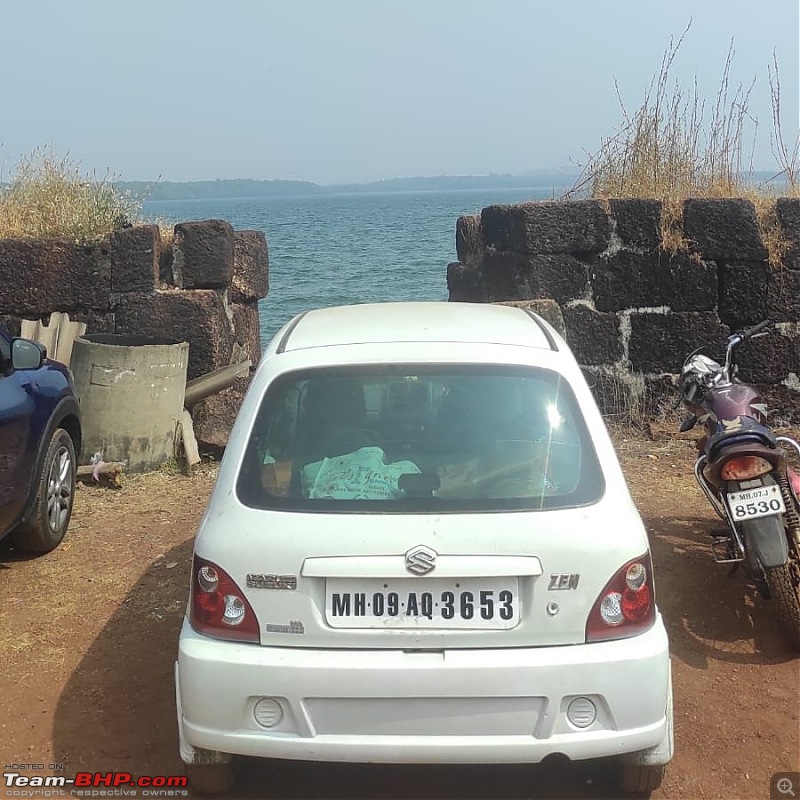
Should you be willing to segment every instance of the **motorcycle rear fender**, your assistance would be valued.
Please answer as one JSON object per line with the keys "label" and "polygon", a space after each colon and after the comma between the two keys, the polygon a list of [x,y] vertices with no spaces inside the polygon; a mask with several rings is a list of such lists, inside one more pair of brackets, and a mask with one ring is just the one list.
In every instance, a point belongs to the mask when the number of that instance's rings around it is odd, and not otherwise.
{"label": "motorcycle rear fender", "polygon": [[771,568],[780,566],[786,563],[788,559],[788,546],[781,515],[762,517],[740,523],[746,550],[756,557],[763,568]]}
{"label": "motorcycle rear fender", "polygon": [[762,458],[771,464],[773,471],[783,471],[786,467],[784,453],[779,449],[772,449],[757,441],[744,441],[736,442],[732,440],[730,444],[718,445],[713,454],[713,459],[709,458],[706,465],[706,475],[711,482],[721,486],[724,482],[720,476],[721,470],[725,463],[734,457],[747,456],[754,456]]}
{"label": "motorcycle rear fender", "polygon": [[[771,568],[781,566],[787,562],[789,554],[787,537],[782,513],[748,520],[738,523],[745,544],[745,548],[751,560],[755,559],[762,568]],[[732,481],[727,484],[728,491],[738,491],[742,488],[739,482]],[[773,476],[766,476],[764,482],[770,484],[774,484]]]}

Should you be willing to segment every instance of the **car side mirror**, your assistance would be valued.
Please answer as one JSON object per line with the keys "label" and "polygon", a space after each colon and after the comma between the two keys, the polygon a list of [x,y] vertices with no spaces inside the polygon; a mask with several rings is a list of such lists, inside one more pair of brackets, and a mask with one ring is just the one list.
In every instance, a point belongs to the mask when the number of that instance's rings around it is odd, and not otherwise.
{"label": "car side mirror", "polygon": [[11,361],[12,365],[15,370],[32,370],[39,369],[43,364],[47,356],[47,352],[45,346],[37,342],[21,338],[13,338],[11,348]]}

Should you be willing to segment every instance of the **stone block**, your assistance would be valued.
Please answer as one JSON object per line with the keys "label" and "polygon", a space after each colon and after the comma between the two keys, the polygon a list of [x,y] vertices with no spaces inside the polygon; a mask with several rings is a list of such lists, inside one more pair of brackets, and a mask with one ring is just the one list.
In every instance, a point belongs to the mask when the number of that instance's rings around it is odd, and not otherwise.
{"label": "stone block", "polygon": [[766,384],[756,385],[755,388],[760,392],[768,407],[768,417],[772,428],[791,427],[797,427],[800,423],[800,392],[783,384]]}
{"label": "stone block", "polygon": [[789,249],[784,257],[784,262],[790,269],[800,269],[800,198],[786,198],[777,198],[775,211],[783,234],[789,245]]}
{"label": "stone block", "polygon": [[589,266],[589,279],[596,308],[601,311],[614,311],[662,304],[659,302],[650,302],[652,291],[652,275],[658,267],[658,256],[654,254],[642,254],[627,250],[621,250],[611,256],[596,258]]}
{"label": "stone block", "polygon": [[484,247],[481,225],[481,215],[465,215],[458,217],[456,225],[456,250],[458,259],[463,265],[476,266],[480,264],[483,255]]}
{"label": "stone block", "polygon": [[683,214],[684,235],[690,240],[693,251],[699,253],[704,260],[726,261],[761,260],[767,258],[767,252],[760,236],[754,204],[750,200],[738,198],[691,198],[684,201]]}
{"label": "stone block", "polygon": [[588,274],[587,266],[570,254],[525,254],[491,249],[485,251],[480,268],[483,278],[484,297],[491,302],[518,299],[553,299],[560,303],[583,297],[587,292]]}
{"label": "stone block", "polygon": [[522,258],[518,263],[517,283],[521,298],[550,298],[562,304],[585,296],[587,292],[589,274],[587,265],[570,254],[535,254]]}
{"label": "stone block", "polygon": [[107,241],[94,246],[77,246],[72,249],[61,276],[63,283],[61,290],[63,301],[70,308],[58,308],[58,310],[81,309],[91,309],[99,311],[110,311],[111,281],[111,259]]}
{"label": "stone block", "polygon": [[241,302],[261,299],[267,296],[269,288],[269,258],[267,241],[264,232],[248,230],[234,232],[234,256],[230,295],[233,302]]}
{"label": "stone block", "polygon": [[99,312],[88,310],[90,311],[77,311],[70,313],[70,319],[76,322],[84,322],[87,326],[86,334],[107,333],[115,334],[115,312]]}
{"label": "stone block", "polygon": [[232,323],[221,294],[213,290],[166,290],[148,294],[123,294],[116,310],[116,334],[172,338],[189,342],[188,381],[213,370],[230,364],[235,339]]}
{"label": "stone block", "polygon": [[484,208],[481,213],[481,228],[486,246],[499,250],[521,253],[570,253],[574,254],[599,253],[607,248],[610,236],[610,220],[602,204],[595,200],[577,201],[545,201],[506,205],[495,205]]}
{"label": "stone block", "polygon": [[656,282],[661,285],[656,293],[663,298],[663,305],[669,306],[673,312],[696,311],[712,311],[717,309],[719,298],[717,265],[713,262],[705,261],[684,252],[671,253],[661,252]]}
{"label": "stone block", "polygon": [[648,199],[612,199],[610,203],[611,215],[616,222],[616,232],[625,247],[636,250],[655,251],[659,246],[661,239],[661,224],[662,204],[660,200]]}
{"label": "stone block", "polygon": [[767,317],[776,322],[790,322],[800,320],[800,271],[795,270],[767,269]]}
{"label": "stone block", "polygon": [[685,312],[664,314],[655,312],[641,312],[631,314],[630,319],[631,326],[628,349],[632,370],[645,373],[679,373],[687,355],[702,345],[710,355],[719,357],[724,351],[724,344],[731,330],[720,321],[716,312]]}
{"label": "stone block", "polygon": [[523,280],[522,274],[525,270],[525,255],[518,253],[491,249],[485,252],[480,269],[482,274],[485,299],[491,302],[516,299],[530,299],[537,294],[529,287],[528,282]]}
{"label": "stone block", "polygon": [[0,328],[6,331],[10,336],[14,337],[20,335],[21,322],[20,318],[12,314],[4,314],[0,313]]}
{"label": "stone block", "polygon": [[236,343],[245,351],[246,357],[250,359],[253,368],[259,363],[261,354],[260,318],[257,299],[252,301],[232,304],[233,325]]}
{"label": "stone block", "polygon": [[234,230],[228,222],[221,220],[201,221],[179,223],[175,225],[175,238],[173,246],[173,258],[172,271],[175,284],[178,288],[191,289],[203,289],[226,288],[230,286],[233,274],[234,254]]}
{"label": "stone block", "polygon": [[769,267],[764,261],[739,263],[723,263],[719,270],[719,313],[721,320],[735,330],[754,325],[767,317]]}
{"label": "stone block", "polygon": [[562,337],[566,337],[566,328],[561,308],[554,300],[548,299],[532,299],[530,300],[521,300],[499,301],[499,304],[520,308],[531,311],[541,317],[556,329],[556,330]]}
{"label": "stone block", "polygon": [[158,225],[146,225],[116,230],[110,234],[109,245],[111,256],[111,291],[116,292],[153,292],[159,280],[159,265],[161,257],[161,240]]}
{"label": "stone block", "polygon": [[590,268],[590,277],[595,304],[599,311],[615,311],[627,309],[668,306],[675,311],[714,310],[717,306],[717,272],[715,264],[690,258],[686,253],[638,252],[630,250],[621,250],[611,255],[597,258]]}
{"label": "stone block", "polygon": [[562,312],[567,332],[567,341],[580,365],[610,365],[622,358],[623,349],[618,316],[613,313],[599,312],[583,303],[563,307]]}
{"label": "stone block", "polygon": [[781,383],[791,371],[797,374],[798,368],[793,340],[772,329],[768,336],[760,336],[743,343],[737,348],[735,356],[739,369],[739,378],[746,383]]}
{"label": "stone block", "polygon": [[482,302],[486,301],[483,273],[477,269],[458,262],[454,262],[447,265],[447,284],[449,295],[448,299],[452,302]]}
{"label": "stone block", "polygon": [[220,455],[227,444],[231,430],[249,385],[250,376],[242,376],[230,387],[200,401],[192,407],[191,411],[194,433],[201,451]]}
{"label": "stone block", "polygon": [[0,295],[0,311],[26,318],[36,318],[56,310],[69,312],[88,308],[108,311],[111,288],[111,262],[110,253],[106,242],[93,246],[76,246],[71,241],[58,239],[29,240],[25,239],[8,239],[0,241],[0,273],[3,277],[3,289]]}

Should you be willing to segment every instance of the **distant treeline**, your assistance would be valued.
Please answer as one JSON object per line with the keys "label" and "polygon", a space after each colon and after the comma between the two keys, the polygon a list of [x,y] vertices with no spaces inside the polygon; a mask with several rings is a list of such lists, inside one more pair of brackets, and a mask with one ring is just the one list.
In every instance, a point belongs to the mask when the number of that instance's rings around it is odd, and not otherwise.
{"label": "distant treeline", "polygon": [[426,191],[447,191],[513,188],[551,190],[556,197],[574,184],[577,175],[550,170],[521,175],[495,174],[483,176],[449,176],[398,178],[366,183],[323,185],[307,181],[230,179],[184,182],[156,181],[152,182],[132,181],[115,182],[116,188],[130,193],[139,199],[157,201],[282,196],[297,196],[342,193],[360,193]]}

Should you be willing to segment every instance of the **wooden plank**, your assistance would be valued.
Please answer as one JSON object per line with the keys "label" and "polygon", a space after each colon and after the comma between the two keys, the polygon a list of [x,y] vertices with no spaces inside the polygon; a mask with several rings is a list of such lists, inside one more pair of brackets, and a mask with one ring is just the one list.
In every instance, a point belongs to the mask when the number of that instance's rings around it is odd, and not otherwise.
{"label": "wooden plank", "polygon": [[180,441],[181,441],[188,468],[200,463],[201,459],[197,442],[193,428],[193,423],[191,415],[188,410],[184,409],[179,422]]}

